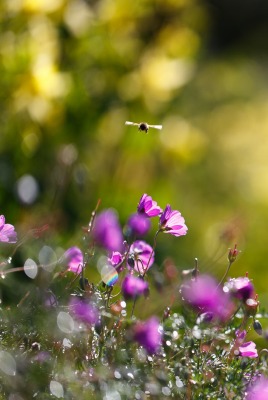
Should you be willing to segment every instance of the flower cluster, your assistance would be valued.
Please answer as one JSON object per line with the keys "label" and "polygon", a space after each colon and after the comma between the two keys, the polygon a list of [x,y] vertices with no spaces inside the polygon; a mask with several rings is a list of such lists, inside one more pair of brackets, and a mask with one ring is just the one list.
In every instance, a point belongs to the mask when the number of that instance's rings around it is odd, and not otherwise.
{"label": "flower cluster", "polygon": [[[179,282],[179,272],[171,259],[164,262],[164,271],[157,267],[158,258],[156,244],[160,234],[166,233],[179,238],[187,233],[187,227],[180,211],[172,210],[169,204],[163,209],[148,195],[144,194],[139,201],[136,213],[131,214],[122,230],[119,217],[115,210],[107,209],[98,213],[94,212],[83,237],[83,250],[75,245],[67,249],[59,259],[55,261],[52,250],[46,246],[39,257],[39,267],[32,259],[27,259],[24,267],[27,277],[33,280],[46,263],[54,268],[45,270],[47,275],[56,267],[60,271],[52,274],[50,284],[40,285],[39,294],[41,306],[34,308],[32,300],[27,307],[33,312],[44,307],[43,315],[49,315],[49,322],[54,319],[54,327],[45,338],[38,332],[38,340],[31,343],[32,355],[28,364],[37,366],[50,377],[56,376],[63,379],[68,390],[73,398],[95,397],[99,390],[105,391],[101,398],[108,398],[107,390],[116,390],[115,398],[123,398],[127,392],[127,398],[143,398],[148,394],[158,400],[168,396],[176,398],[232,398],[238,386],[242,400],[262,400],[267,398],[268,385],[259,345],[249,333],[268,339],[260,321],[259,302],[252,280],[247,276],[227,279],[230,267],[236,260],[239,251],[236,246],[229,252],[227,269],[220,283],[208,274],[200,273],[196,258],[195,268],[183,271]],[[0,217],[0,242],[16,243],[17,235],[14,226],[5,223],[5,217]],[[0,371],[14,376],[16,361],[7,351],[0,350]],[[59,398],[64,397],[64,388],[57,380],[51,380],[50,393]],[[76,394],[71,393],[76,384],[66,384],[65,371],[84,389],[93,391]],[[152,245],[144,237],[153,225],[152,218],[158,218],[158,224]],[[24,343],[19,333],[23,329],[2,328],[2,333],[13,331],[16,343]],[[53,359],[53,354],[57,354],[58,363],[48,368]],[[164,287],[165,278],[170,284],[168,292]],[[71,362],[76,373],[70,374],[69,370]],[[3,262],[0,267],[4,271],[9,262]],[[29,290],[19,304],[23,304],[29,295]],[[36,389],[26,398],[34,397]],[[3,313],[2,323],[8,313]],[[62,364],[62,376],[59,372]],[[154,294],[155,301],[150,300]],[[167,297],[168,304],[163,303]],[[6,342],[3,338],[3,349]]]}

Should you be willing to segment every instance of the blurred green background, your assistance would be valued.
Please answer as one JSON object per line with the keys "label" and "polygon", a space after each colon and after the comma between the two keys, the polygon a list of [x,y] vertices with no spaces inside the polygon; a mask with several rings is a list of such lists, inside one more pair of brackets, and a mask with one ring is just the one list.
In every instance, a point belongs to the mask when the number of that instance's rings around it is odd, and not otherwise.
{"label": "blurred green background", "polygon": [[[262,301],[268,305],[265,295],[268,279],[267,258],[268,194],[268,81],[267,75],[268,55],[268,6],[266,1],[231,0],[142,0],[136,1],[114,0],[5,0],[0,5],[0,210],[8,222],[14,224],[22,238],[30,229],[49,223],[51,236],[62,247],[78,244],[82,226],[87,224],[99,198],[102,208],[113,207],[118,210],[122,225],[135,209],[141,195],[148,192],[163,208],[168,203],[183,214],[189,229],[188,235],[180,239],[165,235],[159,236],[157,261],[160,266],[167,256],[172,256],[180,269],[192,267],[197,256],[202,271],[210,272],[220,278],[225,270],[227,249],[237,243],[242,252],[231,271],[232,276],[244,275],[247,270],[254,281]],[[162,131],[150,130],[148,135],[124,124],[126,120],[164,125]]]}

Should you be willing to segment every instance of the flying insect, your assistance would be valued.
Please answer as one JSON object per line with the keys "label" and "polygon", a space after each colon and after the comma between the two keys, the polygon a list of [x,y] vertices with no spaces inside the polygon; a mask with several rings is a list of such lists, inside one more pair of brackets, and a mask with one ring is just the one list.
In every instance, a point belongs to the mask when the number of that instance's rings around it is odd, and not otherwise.
{"label": "flying insect", "polygon": [[145,122],[137,123],[132,122],[128,121],[126,121],[125,124],[126,125],[138,126],[139,131],[145,131],[143,132],[148,133],[149,128],[157,129],[160,130],[162,129],[162,125],[150,125]]}

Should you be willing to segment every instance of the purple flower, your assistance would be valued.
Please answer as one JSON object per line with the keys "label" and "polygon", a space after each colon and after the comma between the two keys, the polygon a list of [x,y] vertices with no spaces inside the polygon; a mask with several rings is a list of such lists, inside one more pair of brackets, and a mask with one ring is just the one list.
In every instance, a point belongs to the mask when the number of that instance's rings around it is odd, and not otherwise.
{"label": "purple flower", "polygon": [[258,357],[257,348],[256,350],[256,345],[254,342],[250,341],[249,342],[243,343],[239,348],[239,355],[243,357],[257,358]]}
{"label": "purple flower", "polygon": [[120,272],[124,269],[123,259],[124,261],[124,256],[119,252],[112,252],[111,256],[108,258],[108,262],[114,267],[118,274]]}
{"label": "purple flower", "polygon": [[156,201],[152,200],[152,197],[147,195],[148,194],[143,194],[139,202],[137,210],[139,214],[144,214],[149,217],[151,217],[158,216],[162,211],[162,209],[158,206]]}
{"label": "purple flower", "polygon": [[102,212],[98,215],[96,217],[93,229],[93,236],[98,245],[103,247],[109,251],[121,251],[123,244],[123,237],[121,229],[119,225],[118,218],[116,212],[111,209],[107,209]]}
{"label": "purple flower", "polygon": [[268,398],[268,379],[262,376],[262,377],[255,382],[253,386],[252,386],[247,389],[247,393],[245,399],[248,400],[267,400]]}
{"label": "purple flower", "polygon": [[252,296],[254,291],[254,287],[251,281],[248,277],[241,277],[237,278],[231,279],[225,284],[224,289],[225,292],[229,292],[232,296],[239,299],[240,300],[246,301],[248,299]]}
{"label": "purple flower", "polygon": [[13,225],[9,224],[5,224],[5,219],[4,215],[1,215],[0,218],[0,242],[12,243],[16,243],[17,241],[17,234]]}
{"label": "purple flower", "polygon": [[157,352],[160,348],[162,340],[162,328],[157,317],[152,317],[144,322],[138,322],[134,327],[134,338],[140,345],[144,347],[149,354],[153,354]]}
{"label": "purple flower", "polygon": [[243,341],[246,336],[247,333],[246,330],[242,330],[242,331],[239,329],[235,331],[235,336],[236,334],[237,339]]}
{"label": "purple flower", "polygon": [[148,283],[145,281],[140,277],[136,277],[132,275],[127,275],[124,279],[122,283],[122,292],[125,299],[134,299],[142,295],[145,295],[148,290]]}
{"label": "purple flower", "polygon": [[111,256],[110,257],[109,259],[108,257],[108,261],[109,261],[111,265],[115,266],[115,267],[123,261],[123,257],[121,253],[119,252],[112,252]]}
{"label": "purple flower", "polygon": [[128,264],[130,268],[134,268],[140,275],[143,275],[152,265],[154,261],[154,252],[151,246],[145,242],[140,240],[137,240],[130,246],[128,260]]}
{"label": "purple flower", "polygon": [[144,214],[138,213],[136,213],[131,215],[128,221],[128,228],[131,234],[138,236],[142,236],[146,234],[149,230],[151,226],[151,223],[148,217]]}
{"label": "purple flower", "polygon": [[163,212],[160,217],[159,225],[160,231],[162,231],[166,233],[169,233],[175,236],[179,236],[186,235],[188,229],[186,225],[185,226],[185,221],[180,212],[175,210],[172,210],[169,204],[168,204]]}
{"label": "purple flower", "polygon": [[68,266],[68,271],[70,271],[78,275],[82,272],[83,264],[83,254],[81,250],[77,247],[74,246],[74,247],[69,248],[64,254],[64,256],[63,256]]}
{"label": "purple flower", "polygon": [[70,311],[75,318],[79,321],[90,325],[94,325],[98,322],[99,318],[99,313],[97,307],[92,303],[87,302],[77,297],[73,297],[75,298],[72,298],[69,304]]}
{"label": "purple flower", "polygon": [[182,285],[181,290],[182,296],[186,302],[198,311],[207,312],[211,312],[217,317],[221,319],[226,319],[229,315],[232,310],[232,304],[227,294],[224,293],[220,287],[219,289],[215,280],[211,277],[207,275],[199,275],[196,279],[187,281]]}

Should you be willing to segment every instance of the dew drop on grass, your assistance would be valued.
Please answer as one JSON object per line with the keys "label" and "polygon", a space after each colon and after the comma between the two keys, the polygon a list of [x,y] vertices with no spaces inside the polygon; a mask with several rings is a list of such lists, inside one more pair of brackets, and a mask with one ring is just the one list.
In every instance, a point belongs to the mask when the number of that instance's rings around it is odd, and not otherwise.
{"label": "dew drop on grass", "polygon": [[52,248],[48,246],[43,246],[39,253],[38,259],[43,268],[48,271],[51,272],[53,271],[57,263],[57,258],[56,254]]}
{"label": "dew drop on grass", "polygon": [[11,376],[15,376],[16,374],[16,362],[15,360],[8,352],[4,351],[0,351],[0,369],[6,374]]}
{"label": "dew drop on grass", "polygon": [[113,286],[116,282],[118,279],[118,274],[116,270],[113,266],[106,264],[107,265],[103,265],[100,272],[102,281],[108,286]]}
{"label": "dew drop on grass", "polygon": [[171,391],[169,387],[162,387],[162,393],[166,396],[170,396],[171,395]]}
{"label": "dew drop on grass", "polygon": [[115,370],[114,375],[114,376],[116,379],[120,379],[121,377],[121,375],[119,371]]}
{"label": "dew drop on grass", "polygon": [[64,398],[64,394],[63,387],[59,382],[52,380],[50,383],[50,390],[51,394],[58,398]]}
{"label": "dew drop on grass", "polygon": [[27,276],[32,279],[33,279],[37,276],[38,270],[37,263],[36,265],[35,261],[29,258],[25,261],[24,266],[24,271]]}
{"label": "dew drop on grass", "polygon": [[73,347],[72,346],[72,343],[69,339],[65,338],[63,340],[63,346],[69,348]]}
{"label": "dew drop on grass", "polygon": [[71,333],[74,329],[74,321],[73,319],[68,313],[60,311],[57,317],[57,324],[60,330],[65,333]]}

